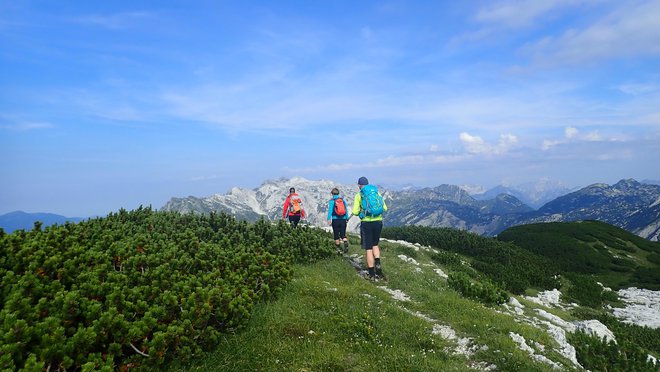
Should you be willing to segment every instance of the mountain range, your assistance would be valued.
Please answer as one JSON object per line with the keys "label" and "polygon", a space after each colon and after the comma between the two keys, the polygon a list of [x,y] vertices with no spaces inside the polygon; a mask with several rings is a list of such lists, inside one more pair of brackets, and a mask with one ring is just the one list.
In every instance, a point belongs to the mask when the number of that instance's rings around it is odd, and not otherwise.
{"label": "mountain range", "polygon": [[[503,192],[489,198],[486,192],[475,197],[459,186],[445,184],[431,188],[392,190],[380,187],[389,209],[384,222],[386,226],[415,225],[457,228],[492,237],[510,226],[542,222],[563,222],[585,220],[597,220],[615,225],[649,240],[658,241],[660,237],[660,185],[641,183],[628,178],[613,185],[595,184],[559,196],[535,209],[523,202],[511,192]],[[259,187],[251,190],[234,187],[226,195],[217,194],[207,197],[172,198],[160,210],[188,213],[207,213],[213,211],[222,211],[251,222],[262,217],[272,221],[281,218],[283,202],[287,195],[289,187],[294,187],[303,199],[308,223],[318,226],[326,226],[328,201],[332,187],[338,187],[350,206],[359,189],[356,185],[344,185],[328,180],[310,180],[300,177],[267,180]],[[350,219],[348,229],[356,232],[359,221],[356,217]]]}
{"label": "mountain range", "polygon": [[6,214],[0,215],[0,226],[5,232],[10,233],[19,229],[29,230],[33,228],[35,221],[41,221],[43,227],[49,226],[55,224],[63,224],[67,222],[79,222],[85,219],[80,217],[66,217],[61,215],[49,213],[29,213],[21,211],[15,211]]}

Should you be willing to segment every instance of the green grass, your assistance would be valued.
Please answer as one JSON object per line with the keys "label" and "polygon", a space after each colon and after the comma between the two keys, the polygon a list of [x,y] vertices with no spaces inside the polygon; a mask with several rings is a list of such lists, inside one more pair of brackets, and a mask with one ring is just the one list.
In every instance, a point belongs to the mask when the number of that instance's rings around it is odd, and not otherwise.
{"label": "green grass", "polygon": [[[258,305],[246,327],[224,337],[215,352],[194,358],[191,364],[170,366],[170,370],[221,371],[285,370],[290,371],[468,371],[478,363],[484,366],[494,363],[499,370],[546,371],[551,367],[532,360],[527,353],[520,351],[511,339],[508,332],[514,332],[546,346],[544,355],[569,367],[569,362],[552,350],[557,344],[544,330],[514,321],[512,316],[499,313],[477,302],[462,297],[434,272],[430,252],[420,251],[385,242],[381,244],[383,268],[389,281],[373,283],[362,279],[346,259],[337,256],[311,265],[294,265],[294,278],[276,300]],[[448,325],[460,336],[471,338],[476,352],[468,358],[452,351],[457,347],[456,340],[446,340],[432,332],[434,324]],[[412,299],[408,302],[396,301],[382,286],[402,291]],[[420,264],[421,272],[417,272],[414,265],[396,257],[400,254],[415,258]],[[361,254],[356,241],[352,241],[351,254]],[[416,314],[431,318],[432,322]]]}

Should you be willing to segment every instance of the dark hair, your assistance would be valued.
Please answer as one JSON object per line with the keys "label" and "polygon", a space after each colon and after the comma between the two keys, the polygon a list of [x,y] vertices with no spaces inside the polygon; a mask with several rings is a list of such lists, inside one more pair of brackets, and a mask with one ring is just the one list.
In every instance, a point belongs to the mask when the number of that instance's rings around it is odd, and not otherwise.
{"label": "dark hair", "polygon": [[293,187],[292,186],[289,190],[290,193],[295,193],[295,188]]}
{"label": "dark hair", "polygon": [[336,187],[332,189],[331,192],[332,195],[339,195],[339,192],[338,187],[337,189]]}

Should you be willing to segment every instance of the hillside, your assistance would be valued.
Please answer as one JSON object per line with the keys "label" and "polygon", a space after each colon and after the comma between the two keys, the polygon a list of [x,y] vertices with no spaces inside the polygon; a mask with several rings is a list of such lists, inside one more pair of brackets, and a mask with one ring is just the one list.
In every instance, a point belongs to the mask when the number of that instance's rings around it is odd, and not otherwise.
{"label": "hillside", "polygon": [[[659,356],[660,332],[646,329],[653,342],[638,344],[630,328],[616,328],[617,321],[601,312],[584,307],[572,307],[559,301],[542,305],[541,297],[519,296],[506,297],[505,304],[497,305],[486,300],[488,296],[470,294],[458,279],[464,272],[474,287],[494,289],[485,278],[464,262],[466,258],[444,252],[432,247],[392,240],[382,242],[384,269],[389,280],[374,283],[363,280],[354,267],[361,260],[360,251],[353,243],[349,256],[332,258],[310,265],[298,265],[292,282],[276,301],[258,306],[252,319],[243,331],[226,337],[216,351],[189,364],[174,364],[169,370],[187,369],[204,371],[225,370],[342,370],[360,371],[433,370],[490,370],[519,371],[581,370],[583,366],[592,370],[601,370],[616,363],[627,368],[635,365],[638,370],[656,370],[645,363],[648,355],[644,352],[624,362],[612,355],[620,350],[597,349],[600,341],[582,335],[579,330],[615,340],[630,350],[647,350]],[[591,360],[586,349],[588,343],[601,354],[602,360]]]}
{"label": "hillside", "polygon": [[498,240],[511,242],[538,255],[548,258],[563,271],[581,274],[592,274],[605,285],[617,289],[625,287],[636,287],[660,290],[660,243],[648,241],[617,227],[599,221],[585,221],[581,222],[532,224],[509,228],[498,235]]}
{"label": "hillside", "polygon": [[[364,281],[363,257],[354,235],[349,255],[336,256],[328,232],[310,227],[292,228],[286,223],[245,223],[225,214],[181,214],[141,208],[79,223],[0,235],[0,278],[2,282],[0,320],[0,370],[171,370],[194,369],[217,370],[524,370],[579,369],[602,370],[605,366],[618,365],[621,369],[654,370],[647,362],[648,355],[660,355],[660,330],[622,323],[612,315],[626,312],[626,301],[642,298],[658,302],[657,292],[637,294],[629,290],[606,298],[616,309],[568,303],[553,286],[558,283],[547,260],[511,243],[453,229],[414,227],[385,229],[383,235],[407,234],[411,240],[427,240],[428,246],[393,240],[381,242],[383,266],[388,281]],[[603,344],[599,338],[615,339],[617,344]],[[653,314],[653,304],[644,313]]]}

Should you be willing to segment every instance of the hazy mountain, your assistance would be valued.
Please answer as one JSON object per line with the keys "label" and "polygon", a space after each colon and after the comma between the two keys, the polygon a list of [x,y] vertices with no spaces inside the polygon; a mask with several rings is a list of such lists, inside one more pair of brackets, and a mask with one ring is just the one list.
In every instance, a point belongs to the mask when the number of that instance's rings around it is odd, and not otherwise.
{"label": "hazy mountain", "polygon": [[[380,188],[389,208],[384,222],[386,226],[416,225],[457,228],[484,235],[494,235],[511,226],[540,222],[591,220],[597,220],[609,223],[648,239],[656,241],[660,238],[660,186],[642,184],[633,180],[623,180],[615,185],[595,184],[555,199],[536,211],[517,197],[508,193],[502,193],[485,200],[477,200],[461,187],[453,185],[441,185],[437,187],[396,191]],[[358,189],[357,185],[342,185],[329,180],[312,181],[299,177],[289,179],[268,180],[254,190],[234,188],[224,195],[218,194],[202,198],[190,196],[186,198],[173,198],[160,209],[184,212],[207,213],[211,211],[224,211],[242,219],[252,221],[262,218],[273,220],[281,218],[282,206],[290,187],[295,187],[303,199],[305,209],[308,215],[307,222],[317,226],[327,226],[327,203],[330,198],[330,190],[337,186],[345,197],[350,208]],[[349,230],[355,231],[359,222],[357,218],[349,220]]]}
{"label": "hazy mountain", "polygon": [[536,182],[525,183],[514,186],[504,186],[500,185],[481,193],[475,193],[471,195],[478,200],[485,200],[492,199],[501,194],[507,194],[515,197],[524,203],[536,209],[542,206],[546,203],[558,197],[573,191],[560,182],[547,179],[542,179]]}
{"label": "hazy mountain", "polygon": [[553,200],[545,205],[537,211],[520,219],[518,224],[524,224],[534,222],[595,220],[606,222],[654,241],[658,240],[660,233],[660,186],[640,183],[632,179],[620,181],[612,186],[600,183],[591,185]]}
{"label": "hazy mountain", "polygon": [[78,222],[83,220],[86,218],[74,217],[67,217],[60,215],[48,213],[28,213],[21,211],[14,211],[0,216],[0,228],[4,229],[5,232],[10,233],[19,229],[30,230],[34,227],[34,222],[38,221],[42,222],[43,227],[49,226],[55,224],[63,224],[68,221],[71,222]]}

